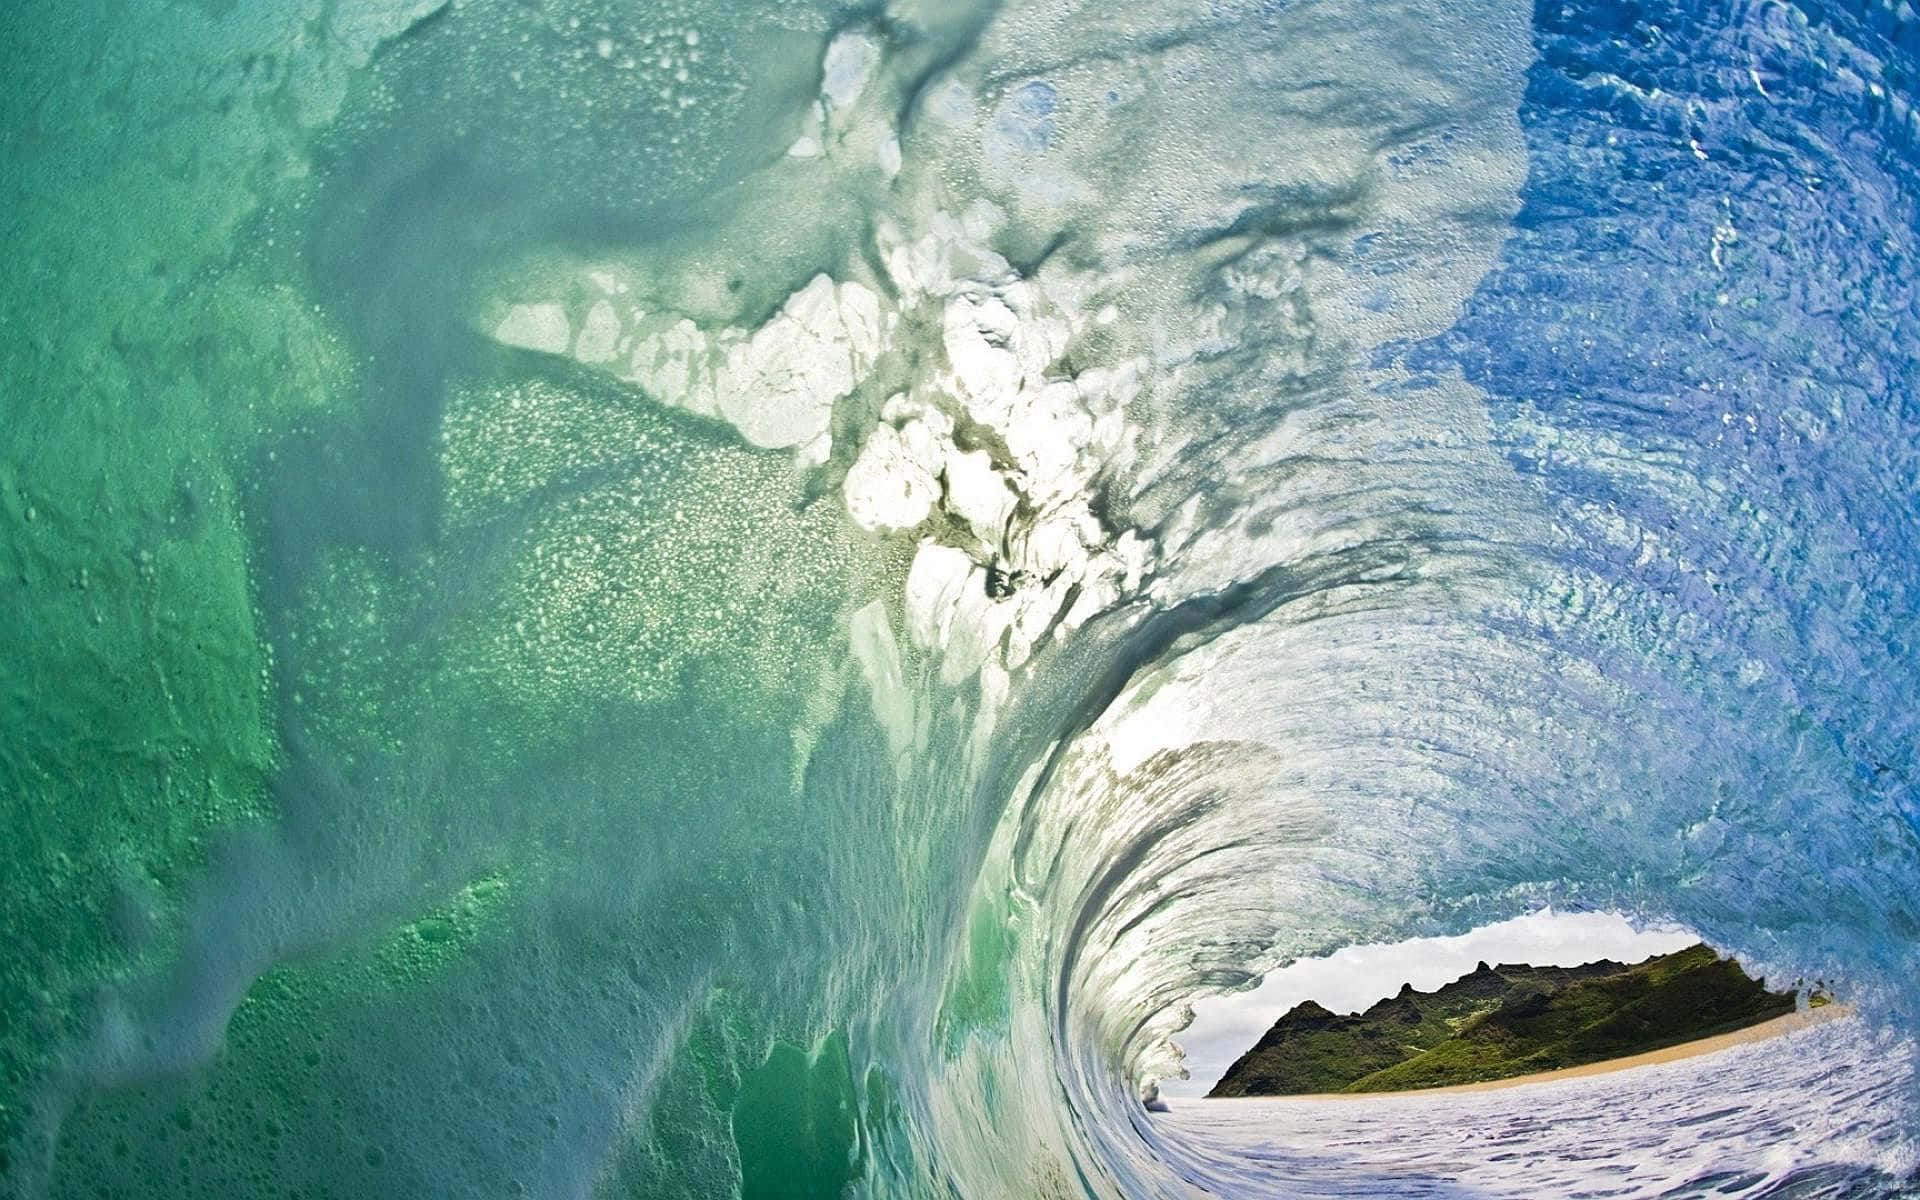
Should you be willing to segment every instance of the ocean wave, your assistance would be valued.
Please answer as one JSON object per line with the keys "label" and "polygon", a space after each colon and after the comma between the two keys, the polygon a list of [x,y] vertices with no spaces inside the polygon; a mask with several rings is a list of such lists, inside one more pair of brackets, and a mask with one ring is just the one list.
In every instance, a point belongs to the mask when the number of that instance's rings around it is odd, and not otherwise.
{"label": "ocean wave", "polygon": [[[1567,1148],[1646,1159],[1606,1195],[1891,1195],[1911,1173],[1915,923],[1917,438],[1911,13],[1865,5],[1244,0],[1093,10],[1070,4],[540,4],[204,3],[167,8],[25,5],[11,24],[24,81],[5,102],[14,280],[0,290],[8,378],[19,381],[0,490],[23,630],[9,645],[8,825],[21,833],[0,913],[25,936],[0,961],[0,1178],[18,1195],[630,1195],[1535,1194],[1593,1186]],[[1548,1104],[1558,1132],[1432,1150],[1429,1111],[1395,1107],[1359,1133],[1331,1108],[1148,1111],[1196,999],[1341,945],[1452,933],[1547,905],[1683,924],[1775,981],[1824,980],[1860,1014],[1734,1062],[1753,1119],[1729,1123],[1700,1075],[1618,1078],[1530,1102],[1499,1092],[1468,1105],[1486,1130]]]}

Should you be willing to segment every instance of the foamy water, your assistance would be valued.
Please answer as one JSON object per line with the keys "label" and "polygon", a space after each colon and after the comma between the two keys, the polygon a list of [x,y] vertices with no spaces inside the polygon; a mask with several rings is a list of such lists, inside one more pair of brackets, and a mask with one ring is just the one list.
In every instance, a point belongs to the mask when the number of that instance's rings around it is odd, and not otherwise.
{"label": "foamy water", "polygon": [[1914,1146],[1899,1122],[1912,1084],[1911,1047],[1880,1042],[1853,1018],[1681,1061],[1484,1092],[1331,1099],[1260,1099],[1175,1102],[1171,1112],[1150,1118],[1167,1162],[1198,1189],[1224,1196],[1504,1198],[1571,1197],[1871,1197],[1909,1194],[1895,1184],[1913,1165]]}

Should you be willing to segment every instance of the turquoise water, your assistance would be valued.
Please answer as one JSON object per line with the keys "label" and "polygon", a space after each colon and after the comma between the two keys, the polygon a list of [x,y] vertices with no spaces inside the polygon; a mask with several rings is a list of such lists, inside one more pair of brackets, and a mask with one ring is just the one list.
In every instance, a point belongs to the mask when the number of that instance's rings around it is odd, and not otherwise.
{"label": "turquoise water", "polygon": [[[1828,979],[1876,1030],[1915,1027],[1920,551],[1911,14],[1881,6],[1449,2],[630,4],[519,0],[18,0],[5,11],[0,176],[0,613],[0,799],[0,1180],[17,1196],[1173,1196],[1217,1174],[1205,1140],[1150,1126],[1135,1098],[1181,1068],[1172,1041],[1194,996],[1338,946],[1455,932],[1552,903],[1686,925],[1775,980]],[[1884,1143],[1906,1138],[1910,1085],[1846,1096]],[[1897,1153],[1845,1186],[1894,1188]]]}

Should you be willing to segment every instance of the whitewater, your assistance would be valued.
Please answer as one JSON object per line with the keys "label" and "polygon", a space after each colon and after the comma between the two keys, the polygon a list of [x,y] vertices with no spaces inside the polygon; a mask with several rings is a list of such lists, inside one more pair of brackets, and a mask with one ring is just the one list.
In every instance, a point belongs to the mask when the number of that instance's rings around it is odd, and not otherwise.
{"label": "whitewater", "polygon": [[[1898,1196],[1913,1189],[1920,938],[1920,440],[1914,11],[1874,0],[1169,0],[1101,7],[1064,0],[14,0],[0,19],[12,79],[0,92],[0,930],[0,1192],[40,1197]],[[1339,947],[1454,934],[1550,906],[1690,929],[1778,986],[1819,981],[1854,1011],[1849,1020],[1687,1063],[1449,1099],[1141,1104],[1176,1076],[1193,1001]]]}
{"label": "whitewater", "polygon": [[1912,1171],[1911,1147],[1898,1130],[1872,1115],[1912,1086],[1911,1074],[1859,1031],[1841,1024],[1787,1035],[1779,1043],[1741,1046],[1693,1060],[1473,1095],[1404,1095],[1367,1100],[1248,1100],[1180,1107],[1160,1148],[1179,1173],[1214,1196],[1661,1197],[1676,1200],[1758,1196],[1851,1197],[1909,1194],[1891,1186]]}

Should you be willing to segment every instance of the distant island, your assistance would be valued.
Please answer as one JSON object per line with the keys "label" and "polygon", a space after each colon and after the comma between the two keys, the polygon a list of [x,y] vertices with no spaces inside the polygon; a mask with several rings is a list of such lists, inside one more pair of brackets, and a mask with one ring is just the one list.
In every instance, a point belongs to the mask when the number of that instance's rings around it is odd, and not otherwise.
{"label": "distant island", "polygon": [[1399,994],[1355,1015],[1338,1015],[1309,1000],[1281,1016],[1256,1045],[1238,1059],[1207,1095],[1216,1097],[1385,1092],[1483,1082],[1621,1058],[1733,1031],[1784,1015],[1797,1007],[1794,992],[1773,992],[1703,944],[1632,966],[1607,960],[1570,968],[1480,963],[1475,971],[1429,994],[1404,984]]}

